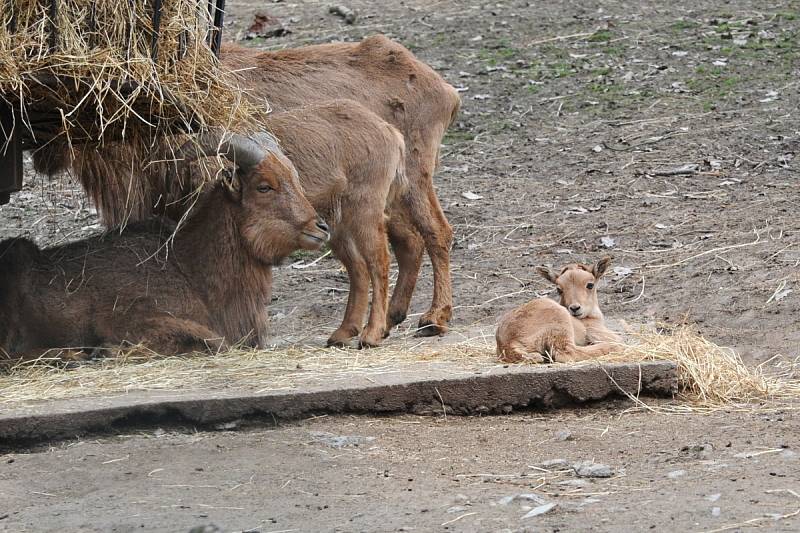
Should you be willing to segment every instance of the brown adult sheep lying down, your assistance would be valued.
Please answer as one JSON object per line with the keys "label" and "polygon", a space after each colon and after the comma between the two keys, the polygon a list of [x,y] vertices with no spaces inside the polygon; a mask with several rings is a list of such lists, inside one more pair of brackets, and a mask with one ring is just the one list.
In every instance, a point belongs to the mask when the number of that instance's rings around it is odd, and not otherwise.
{"label": "brown adult sheep lying down", "polygon": [[612,351],[622,341],[618,335],[607,328],[597,298],[597,281],[602,277],[611,261],[609,256],[592,266],[583,264],[567,264],[559,273],[544,267],[538,267],[537,272],[556,285],[560,299],[559,303],[547,298],[535,299],[509,312],[502,317],[496,333],[497,355],[505,362],[543,362],[547,360],[558,362],[579,361],[602,356]]}
{"label": "brown adult sheep lying down", "polygon": [[[375,346],[388,334],[387,321],[389,257],[385,224],[385,212],[401,209],[401,197],[407,186],[404,170],[405,149],[402,135],[396,129],[362,106],[350,100],[336,100],[269,115],[267,127],[278,139],[283,150],[297,168],[302,188],[313,207],[331,226],[331,248],[347,270],[350,288],[345,315],[341,324],[328,340],[329,345],[346,345],[352,337],[360,335],[360,346]],[[201,175],[192,165],[180,165],[180,180],[171,180],[177,187],[166,196],[167,215],[176,220],[182,217],[190,203],[191,193],[201,185]],[[368,306],[370,284],[373,291],[368,323],[362,330]],[[214,161],[206,161],[212,170]]]}
{"label": "brown adult sheep lying down", "polygon": [[256,346],[264,341],[271,284],[271,265],[298,248],[317,250],[328,237],[324,227],[318,224],[317,215],[300,190],[295,169],[274,143],[259,143],[237,136],[221,142],[217,135],[201,139],[204,155],[219,152],[235,160],[239,170],[206,194],[195,214],[171,237],[173,226],[152,222],[133,224],[120,233],[112,233],[42,250],[24,238],[0,242],[0,352],[8,358],[33,358],[52,348],[118,347],[121,343],[143,344],[160,354],[176,354],[199,350],[215,350],[241,341]]}
{"label": "brown adult sheep lying down", "polygon": [[[433,267],[434,285],[431,306],[419,319],[420,335],[444,334],[452,313],[452,292],[450,272],[450,249],[453,234],[439,203],[433,185],[433,175],[438,163],[439,149],[443,136],[458,112],[461,103],[457,91],[432,69],[417,59],[407,48],[377,34],[357,43],[335,43],[275,51],[259,51],[234,45],[223,46],[221,62],[231,69],[238,70],[254,96],[265,99],[277,112],[346,97],[358,102],[398,129],[404,135],[406,146],[406,172],[409,185],[398,208],[392,210],[386,229],[399,266],[398,279],[388,307],[389,328],[405,320],[419,273],[423,254],[427,250]],[[130,174],[137,169],[108,153],[84,154],[84,170],[73,164],[74,172],[96,204],[106,224],[112,226],[148,217],[164,190],[157,185],[155,192],[148,190],[150,180],[130,179]],[[33,156],[37,167],[51,173],[64,164],[63,147],[56,150],[42,150]]]}

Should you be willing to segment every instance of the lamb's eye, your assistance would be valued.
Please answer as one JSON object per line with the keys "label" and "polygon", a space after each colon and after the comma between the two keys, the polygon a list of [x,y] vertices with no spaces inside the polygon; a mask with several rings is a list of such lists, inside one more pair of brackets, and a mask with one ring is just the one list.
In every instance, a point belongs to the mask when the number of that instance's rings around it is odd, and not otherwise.
{"label": "lamb's eye", "polygon": [[586,287],[591,290],[592,289],[595,287],[595,284],[590,282],[591,283],[588,283]]}
{"label": "lamb's eye", "polygon": [[261,193],[265,193],[274,190],[269,185],[265,184],[259,184],[257,187],[257,191]]}

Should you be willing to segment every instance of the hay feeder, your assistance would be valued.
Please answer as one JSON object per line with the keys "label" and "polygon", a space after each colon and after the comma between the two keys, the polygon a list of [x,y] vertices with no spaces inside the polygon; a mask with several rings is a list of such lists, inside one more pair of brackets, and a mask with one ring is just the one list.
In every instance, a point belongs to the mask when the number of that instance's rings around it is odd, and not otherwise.
{"label": "hay feeder", "polygon": [[73,145],[100,144],[109,141],[150,145],[163,136],[199,131],[212,127],[246,131],[256,129],[256,114],[243,97],[235,77],[222,69],[217,59],[221,41],[225,0],[124,0],[117,2],[102,0],[0,0],[0,191],[0,203],[7,203],[10,193],[22,187],[22,151],[56,147],[62,152]]}

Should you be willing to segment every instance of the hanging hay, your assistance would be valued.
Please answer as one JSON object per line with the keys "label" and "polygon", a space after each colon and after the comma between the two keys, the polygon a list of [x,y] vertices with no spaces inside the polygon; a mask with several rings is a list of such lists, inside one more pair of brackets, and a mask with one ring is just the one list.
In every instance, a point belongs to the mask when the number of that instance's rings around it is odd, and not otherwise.
{"label": "hanging hay", "polygon": [[206,41],[211,23],[207,2],[194,0],[163,0],[157,32],[153,23],[153,0],[132,0],[101,2],[93,0],[4,0],[0,23],[0,99],[17,111],[29,137],[38,145],[54,140],[63,145],[81,142],[101,143],[109,139],[122,139],[147,145],[164,136],[186,131],[195,131],[214,126],[244,132],[259,130],[259,111],[243,93],[234,76],[222,70]]}
{"label": "hanging hay", "polygon": [[[480,337],[446,345],[432,344],[403,339],[369,350],[359,350],[312,347],[294,347],[255,351],[235,349],[215,356],[161,357],[139,351],[117,358],[104,359],[72,369],[64,369],[43,361],[19,365],[7,375],[0,374],[0,407],[35,401],[125,393],[129,391],[243,389],[261,392],[290,389],[362,376],[366,377],[411,370],[444,369],[455,371],[483,371],[502,365],[496,360],[492,337]],[[681,328],[666,334],[647,333],[638,335],[635,343],[601,360],[607,362],[675,361],[678,366],[679,402],[658,408],[672,412],[692,412],[705,409],[730,408],[790,408],[800,400],[799,361],[784,361],[775,365],[747,366],[735,352],[717,345],[692,332],[689,328]],[[571,364],[597,364],[593,362]]]}

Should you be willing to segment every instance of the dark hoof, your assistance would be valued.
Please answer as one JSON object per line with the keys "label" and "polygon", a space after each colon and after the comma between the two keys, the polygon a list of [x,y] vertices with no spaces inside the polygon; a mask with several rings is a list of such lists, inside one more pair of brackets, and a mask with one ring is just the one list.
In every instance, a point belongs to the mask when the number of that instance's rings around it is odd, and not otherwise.
{"label": "dark hoof", "polygon": [[400,324],[405,320],[407,316],[406,313],[398,311],[390,311],[388,315],[388,329],[391,329]]}
{"label": "dark hoof", "polygon": [[348,348],[350,347],[350,343],[348,341],[344,341],[332,339],[328,339],[326,345],[328,347],[344,348]]}
{"label": "dark hoof", "polygon": [[441,336],[445,334],[448,328],[432,323],[424,323],[420,322],[417,330],[414,335],[416,337],[428,337]]}

